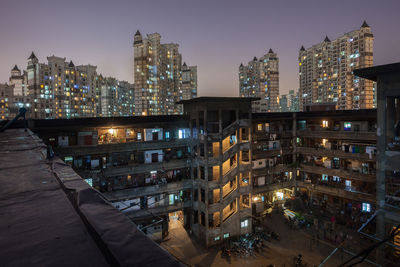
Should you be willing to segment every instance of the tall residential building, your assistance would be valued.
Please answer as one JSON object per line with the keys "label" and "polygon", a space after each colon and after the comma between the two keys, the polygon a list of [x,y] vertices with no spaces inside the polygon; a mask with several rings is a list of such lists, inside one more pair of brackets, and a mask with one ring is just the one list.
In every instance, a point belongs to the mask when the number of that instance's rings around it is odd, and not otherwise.
{"label": "tall residential building", "polygon": [[27,74],[25,70],[22,74],[21,71],[16,64],[13,69],[11,71],[11,76],[9,80],[9,85],[13,85],[14,86],[13,91],[13,95],[16,96],[25,96],[27,95],[26,84]]}
{"label": "tall residential building", "polygon": [[18,112],[18,108],[24,106],[28,109],[27,117],[34,119],[70,118],[79,117],[114,116],[134,116],[134,95],[133,84],[110,77],[105,78],[100,74],[97,73],[97,67],[90,65],[83,65],[75,66],[72,61],[67,62],[65,58],[53,56],[47,57],[47,63],[40,63],[33,51],[28,59],[26,71],[21,72],[17,66],[12,69],[9,84],[5,84],[1,86],[0,91],[3,105],[1,118],[6,119],[12,119]]}
{"label": "tall residential building", "polygon": [[281,95],[280,100],[280,111],[283,112],[298,112],[299,110],[299,93],[294,91],[295,90],[289,90],[289,93],[287,94]]}
{"label": "tall residential building", "polygon": [[96,116],[95,111],[95,99],[92,85],[94,76],[96,72],[96,67],[92,66],[75,66],[71,60],[68,64],[65,58],[53,56],[47,57],[48,63],[40,63],[33,52],[28,59],[28,86],[29,94],[33,100],[32,107],[29,114],[33,118],[62,118],[85,117],[92,117]]}
{"label": "tall residential building", "polygon": [[289,92],[287,98],[288,104],[288,108],[290,112],[298,112],[299,110],[299,94],[298,90],[296,93],[294,90],[289,90]]}
{"label": "tall residential building", "polygon": [[[135,115],[152,115],[173,114],[182,113],[181,107],[175,103],[185,98],[185,92],[190,86],[196,86],[196,88],[190,88],[189,89],[197,92],[197,67],[192,67],[182,66],[182,56],[179,52],[179,45],[173,43],[161,44],[161,35],[157,33],[149,34],[144,39],[138,30],[134,37],[134,73],[135,95]],[[192,73],[187,76],[186,74],[184,79],[182,70],[187,71],[187,67]],[[185,86],[182,85],[185,79]],[[186,84],[188,81],[190,85]]]}
{"label": "tall residential building", "polygon": [[134,95],[133,85],[125,81],[119,81],[112,77],[108,77],[103,79],[101,86],[101,98],[100,102],[101,110],[100,116],[105,117],[129,116],[133,116],[134,112],[133,93]]}
{"label": "tall residential building", "polygon": [[271,48],[268,53],[258,60],[256,56],[245,67],[242,63],[239,68],[239,97],[259,97],[260,99],[252,103],[252,108],[253,112],[278,112],[280,108],[279,103],[279,60],[276,53],[274,53]]}
{"label": "tall residential building", "polygon": [[289,111],[288,100],[288,95],[286,94],[282,95],[281,94],[280,101],[280,111],[283,112],[287,112]]}
{"label": "tall residential building", "polygon": [[[178,95],[178,100],[186,100],[194,98],[198,97],[197,96],[197,66],[187,66],[185,62],[184,62],[182,66],[182,71],[181,69],[182,77],[182,85]],[[182,106],[178,105],[178,109],[179,113],[183,113]]]}
{"label": "tall residential building", "polygon": [[305,105],[316,103],[336,103],[336,108],[341,110],[348,109],[365,109],[374,107],[373,101],[374,95],[372,81],[357,77],[352,73],[354,69],[373,66],[373,42],[374,38],[369,25],[364,21],[360,29],[352,31],[341,36],[332,41],[327,37],[320,43],[306,49],[302,46],[299,52],[299,73],[301,110],[303,110]]}
{"label": "tall residential building", "polygon": [[11,86],[7,84],[0,84],[0,120],[3,120],[7,119],[13,115],[10,109],[12,105],[13,91],[13,86]]}

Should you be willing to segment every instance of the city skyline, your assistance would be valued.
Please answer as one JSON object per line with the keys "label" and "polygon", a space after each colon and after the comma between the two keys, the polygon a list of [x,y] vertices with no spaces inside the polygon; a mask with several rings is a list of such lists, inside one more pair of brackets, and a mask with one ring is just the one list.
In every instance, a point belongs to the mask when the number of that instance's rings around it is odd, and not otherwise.
{"label": "city skyline", "polygon": [[[238,96],[238,66],[254,56],[264,54],[271,48],[280,55],[280,95],[298,89],[298,51],[301,46],[308,47],[323,40],[326,35],[333,39],[360,26],[363,20],[367,21],[375,35],[374,50],[374,65],[400,60],[400,48],[394,45],[400,38],[396,33],[396,27],[389,27],[399,23],[400,19],[396,14],[398,3],[394,1],[386,1],[384,5],[373,2],[357,1],[329,6],[324,3],[318,5],[314,2],[302,3],[262,3],[255,1],[250,4],[230,1],[227,9],[225,3],[188,3],[173,0],[173,4],[160,2],[146,3],[120,3],[116,6],[102,1],[94,7],[90,0],[80,4],[76,11],[72,2],[58,4],[57,9],[47,1],[42,1],[38,4],[23,1],[16,3],[7,0],[2,6],[5,15],[0,18],[1,25],[11,25],[0,30],[2,47],[7,47],[0,54],[2,65],[0,69],[0,82],[8,82],[10,69],[16,64],[21,68],[26,65],[26,59],[33,50],[42,62],[47,55],[64,56],[79,64],[91,64],[97,66],[99,72],[133,83],[132,75],[133,67],[131,63],[133,59],[131,44],[137,28],[143,32],[159,32],[167,42],[175,42],[180,44],[180,52],[185,55],[185,61],[198,66],[198,74],[199,96]],[[153,15],[155,19],[150,21],[146,19],[147,13],[141,10],[154,9]],[[336,19],[340,13],[340,22]],[[250,24],[252,31],[247,30]]]}

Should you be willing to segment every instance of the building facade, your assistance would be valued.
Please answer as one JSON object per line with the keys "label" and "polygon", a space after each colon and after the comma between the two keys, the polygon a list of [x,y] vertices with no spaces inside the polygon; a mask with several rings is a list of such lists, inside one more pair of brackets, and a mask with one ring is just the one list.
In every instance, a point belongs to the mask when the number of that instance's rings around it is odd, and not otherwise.
{"label": "building facade", "polygon": [[256,56],[246,66],[241,64],[239,68],[239,97],[254,97],[261,99],[252,102],[253,112],[277,112],[280,110],[279,101],[279,60],[276,53],[275,54],[271,48],[268,53],[258,60]]}
{"label": "building facade", "polygon": [[[198,97],[197,96],[197,66],[187,66],[185,62],[184,62],[182,66],[182,86],[180,92],[179,90],[178,99],[179,101],[183,100],[187,100]],[[178,113],[183,113],[183,107],[182,105],[178,105]]]}
{"label": "building facade", "polygon": [[[186,96],[191,97],[195,94],[197,95],[197,67],[192,67],[182,66],[182,56],[179,52],[179,45],[173,43],[161,44],[161,35],[157,33],[149,34],[144,39],[138,30],[134,37],[133,48],[134,46],[134,72],[135,96],[135,115],[154,115],[175,114],[182,113],[182,108],[175,104]],[[191,94],[184,93],[186,90],[190,90]],[[188,71],[191,72],[187,75],[182,73]]]}
{"label": "building facade", "polygon": [[135,115],[134,110],[134,92],[133,85],[125,81],[119,81],[114,78],[110,77],[102,78],[101,87],[101,111],[100,116],[105,117],[131,116]]}
{"label": "building facade", "polygon": [[302,46],[299,52],[299,79],[300,109],[303,110],[305,105],[317,103],[336,103],[336,109],[342,110],[349,109],[363,109],[374,108],[374,94],[372,81],[366,80],[356,76],[352,73],[354,69],[373,66],[373,42],[374,38],[370,26],[364,21],[360,29],[349,32],[331,41],[327,36],[322,42],[306,49]]}
{"label": "building facade", "polygon": [[12,100],[13,98],[13,87],[7,84],[0,84],[0,118],[1,120],[5,120],[12,116],[15,113],[11,111],[11,108],[13,104]]}
{"label": "building facade", "polygon": [[23,107],[28,108],[27,117],[37,119],[69,118],[80,117],[115,116],[134,116],[134,95],[133,84],[110,77],[105,78],[100,74],[97,73],[97,67],[90,65],[83,65],[75,66],[72,61],[67,62],[65,58],[53,56],[47,57],[47,63],[40,63],[33,51],[27,62],[27,70],[22,73],[16,65],[12,70],[8,85],[13,88],[11,92],[7,86],[2,86],[1,90],[7,97],[8,104],[11,108],[13,112],[5,112],[4,119],[12,119],[18,112],[18,108]]}
{"label": "building facade", "polygon": [[[163,218],[166,223],[171,212],[182,212],[184,226],[188,229],[206,246],[218,244],[234,236],[252,232],[256,222],[255,218],[267,210],[271,205],[295,198],[306,200],[320,210],[327,212],[344,211],[343,219],[354,217],[354,223],[360,223],[375,212],[376,138],[376,110],[299,112],[295,113],[252,113],[251,98],[198,98],[184,102],[185,116],[158,116],[108,119],[104,118],[91,119],[91,126],[87,127],[86,119],[54,121],[52,127],[41,122],[35,130],[47,142],[52,144],[57,153],[93,186],[101,190],[106,198],[135,221],[151,222],[155,215]],[[163,223],[161,236],[166,236],[168,224]]]}
{"label": "building facade", "polygon": [[287,94],[281,95],[280,100],[279,98],[280,107],[280,111],[283,112],[298,112],[299,110],[299,93],[294,91],[295,90],[289,90],[289,93]]}
{"label": "building facade", "polygon": [[13,93],[14,96],[27,96],[28,94],[28,92],[26,87],[27,81],[26,83],[27,75],[26,71],[25,70],[22,74],[21,71],[17,66],[16,64],[13,69],[11,71],[11,75],[9,81],[9,85],[13,85],[14,86]]}

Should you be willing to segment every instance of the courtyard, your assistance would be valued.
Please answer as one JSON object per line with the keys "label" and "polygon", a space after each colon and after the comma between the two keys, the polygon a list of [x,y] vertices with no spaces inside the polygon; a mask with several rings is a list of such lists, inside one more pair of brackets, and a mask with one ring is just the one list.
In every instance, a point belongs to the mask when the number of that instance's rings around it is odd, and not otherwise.
{"label": "courtyard", "polygon": [[[249,254],[225,256],[222,252],[222,248],[229,245],[228,241],[224,244],[206,249],[193,238],[190,235],[183,226],[180,220],[170,217],[169,228],[169,235],[160,245],[184,263],[190,266],[285,266],[293,266],[294,258],[301,253],[304,266],[317,266],[336,248],[335,244],[324,240],[313,238],[313,230],[309,229],[294,229],[287,224],[284,216],[280,213],[275,212],[269,217],[265,217],[261,219],[260,226],[267,231],[272,231],[279,234],[279,240],[271,238],[269,241],[264,241],[264,246],[260,251]],[[352,256],[347,253],[340,250],[332,256],[323,266],[337,266]],[[372,264],[364,262],[356,266],[375,266]],[[358,248],[354,248],[354,252],[358,252]],[[365,243],[370,243],[366,239]],[[355,231],[353,235],[357,235]]]}

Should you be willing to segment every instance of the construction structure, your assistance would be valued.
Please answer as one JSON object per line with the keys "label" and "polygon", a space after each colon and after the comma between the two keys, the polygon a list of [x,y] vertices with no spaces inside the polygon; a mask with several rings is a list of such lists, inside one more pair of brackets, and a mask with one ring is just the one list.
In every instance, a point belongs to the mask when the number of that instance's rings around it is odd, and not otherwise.
{"label": "construction structure", "polygon": [[393,229],[397,229],[393,239],[385,243],[378,252],[378,257],[379,263],[385,265],[386,256],[384,250],[393,250],[396,255],[400,257],[400,231],[398,228],[400,224],[400,169],[399,165],[400,161],[400,91],[399,87],[400,83],[400,63],[391,64],[356,70],[355,75],[377,82],[377,153],[376,198],[377,207],[376,220],[376,233],[371,235],[372,238],[381,241],[389,236]]}

